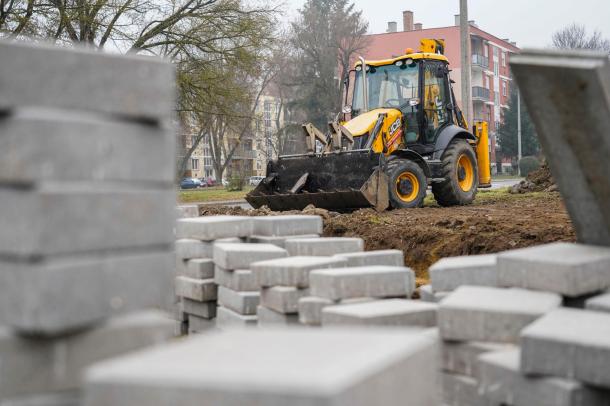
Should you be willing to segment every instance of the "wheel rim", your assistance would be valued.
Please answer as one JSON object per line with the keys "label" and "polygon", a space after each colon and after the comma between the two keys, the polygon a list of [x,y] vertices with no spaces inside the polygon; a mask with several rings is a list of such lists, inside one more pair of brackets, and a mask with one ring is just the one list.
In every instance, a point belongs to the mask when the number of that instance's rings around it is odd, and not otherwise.
{"label": "wheel rim", "polygon": [[458,160],[456,169],[457,173],[458,185],[462,191],[467,192],[471,190],[473,186],[474,182],[474,167],[472,162],[468,156],[464,154],[461,154]]}
{"label": "wheel rim", "polygon": [[397,177],[395,187],[396,193],[400,200],[408,203],[414,201],[417,197],[419,193],[420,187],[419,182],[417,178],[414,173],[408,172],[403,172]]}

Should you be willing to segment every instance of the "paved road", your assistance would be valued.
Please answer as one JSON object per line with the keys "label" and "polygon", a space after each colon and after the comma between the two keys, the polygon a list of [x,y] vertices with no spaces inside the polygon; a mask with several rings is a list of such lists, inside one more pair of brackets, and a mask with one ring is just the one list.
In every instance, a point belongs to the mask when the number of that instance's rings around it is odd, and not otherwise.
{"label": "paved road", "polygon": [[[246,209],[253,208],[244,200],[236,200],[232,201],[221,201],[211,202],[189,203],[191,204],[208,205],[221,206],[236,207],[240,207]],[[520,179],[503,179],[499,180],[492,180],[492,184],[491,188],[481,190],[491,190],[504,188],[509,187],[520,182]]]}

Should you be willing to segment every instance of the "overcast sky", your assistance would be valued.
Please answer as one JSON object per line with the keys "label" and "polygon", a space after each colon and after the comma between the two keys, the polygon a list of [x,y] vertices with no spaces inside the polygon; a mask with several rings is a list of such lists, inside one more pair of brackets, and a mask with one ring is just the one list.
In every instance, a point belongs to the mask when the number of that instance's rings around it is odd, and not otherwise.
{"label": "overcast sky", "polygon": [[[474,20],[480,28],[500,38],[509,38],[517,43],[518,47],[547,47],[550,43],[553,32],[573,22],[583,24],[591,31],[598,28],[606,38],[610,39],[610,0],[469,0],[469,19]],[[400,30],[402,26],[402,10],[412,10],[415,15],[415,21],[423,24],[424,28],[454,25],[454,14],[459,14],[459,0],[353,0],[357,8],[362,10],[369,23],[369,32],[374,33],[382,33],[386,31],[388,21],[396,21]],[[291,16],[299,9],[305,0],[285,0]]]}

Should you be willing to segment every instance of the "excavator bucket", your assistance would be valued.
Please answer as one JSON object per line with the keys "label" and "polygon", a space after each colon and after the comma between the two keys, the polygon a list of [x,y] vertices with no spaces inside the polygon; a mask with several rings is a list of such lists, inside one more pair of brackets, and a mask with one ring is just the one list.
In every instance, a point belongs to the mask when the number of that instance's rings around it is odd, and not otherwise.
{"label": "excavator bucket", "polygon": [[252,191],[246,196],[246,200],[255,208],[266,206],[275,211],[279,211],[296,209],[301,210],[309,205],[330,210],[341,211],[369,207],[373,207],[381,212],[389,206],[387,177],[380,167],[380,163],[383,158],[378,154],[362,150],[321,154],[283,156],[274,161],[269,162],[267,169],[267,177]]}

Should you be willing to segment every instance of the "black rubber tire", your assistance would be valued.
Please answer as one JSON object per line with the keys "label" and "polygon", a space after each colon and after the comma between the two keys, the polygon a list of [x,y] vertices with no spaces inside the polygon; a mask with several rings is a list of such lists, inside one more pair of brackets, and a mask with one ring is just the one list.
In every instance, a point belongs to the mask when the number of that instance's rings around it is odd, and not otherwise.
{"label": "black rubber tire", "polygon": [[[386,171],[388,178],[388,192],[391,207],[396,209],[403,208],[409,208],[422,207],[423,205],[427,190],[427,179],[423,170],[416,162],[405,159],[394,159],[388,163]],[[413,174],[419,183],[417,196],[411,201],[407,202],[399,197],[396,185],[396,182],[399,176],[406,172]]]}
{"label": "black rubber tire", "polygon": [[[442,182],[432,184],[432,192],[438,204],[443,206],[466,205],[472,203],[475,198],[477,192],[479,180],[478,175],[478,169],[476,155],[472,147],[464,139],[454,139],[448,146],[441,157],[442,165],[442,177],[446,179]],[[459,184],[457,166],[458,158],[464,154],[471,162],[474,171],[472,187],[467,191],[463,191]]]}

